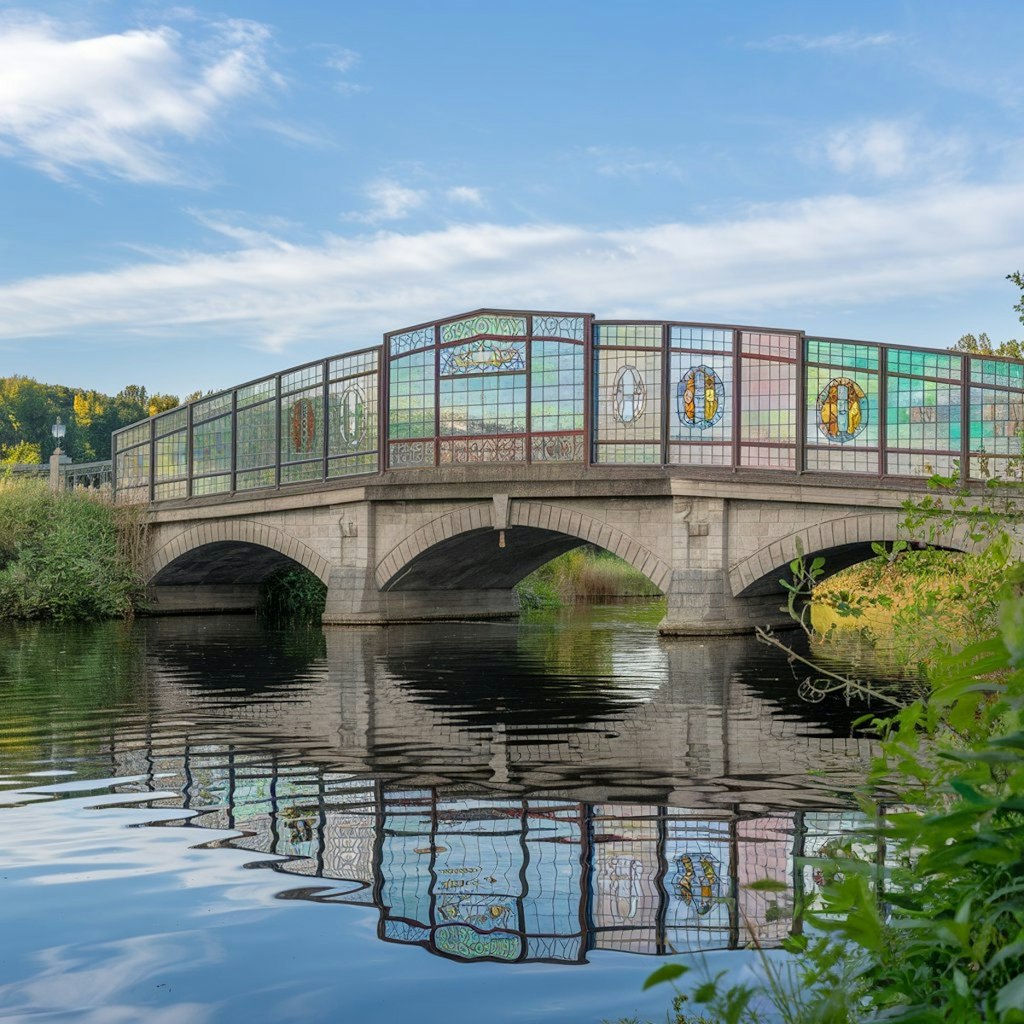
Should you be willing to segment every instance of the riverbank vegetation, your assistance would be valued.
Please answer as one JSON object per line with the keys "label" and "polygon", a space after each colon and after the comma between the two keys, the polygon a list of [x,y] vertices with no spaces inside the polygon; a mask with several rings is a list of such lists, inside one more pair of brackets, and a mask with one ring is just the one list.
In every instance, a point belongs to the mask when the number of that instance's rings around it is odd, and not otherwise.
{"label": "riverbank vegetation", "polygon": [[139,606],[145,593],[141,570],[146,532],[140,508],[114,505],[109,499],[84,490],[53,494],[45,482],[0,480],[0,618],[77,620],[130,617]]}
{"label": "riverbank vegetation", "polygon": [[565,553],[537,569],[515,587],[523,609],[560,607],[579,603],[596,602],[622,598],[656,598],[661,596],[661,591],[633,566],[611,553],[587,544]]}
{"label": "riverbank vegetation", "polygon": [[[982,550],[972,555],[879,546],[875,560],[818,586],[817,599],[837,614],[905,647],[916,660],[919,689],[890,689],[808,665],[807,692],[857,699],[877,696],[861,725],[878,737],[879,755],[856,797],[863,823],[827,852],[800,862],[822,880],[821,892],[806,905],[789,909],[804,924],[786,939],[789,961],[763,956],[756,980],[730,985],[725,975],[709,976],[691,963],[667,964],[652,975],[647,984],[678,983],[671,1015],[676,1024],[783,1022],[787,1024],[865,1024],[881,1020],[903,1024],[1022,1024],[1024,1020],[1024,564],[1012,560],[1009,528],[1020,529],[1023,519],[1011,500],[981,507],[955,488],[956,480],[934,481],[941,495],[907,507],[907,529],[927,531],[928,522],[961,523]],[[824,571],[819,559],[792,565],[796,591],[791,606],[806,625],[798,603],[799,591]],[[785,885],[765,879],[749,888],[782,895]],[[780,647],[782,643],[765,631],[763,639]]]}

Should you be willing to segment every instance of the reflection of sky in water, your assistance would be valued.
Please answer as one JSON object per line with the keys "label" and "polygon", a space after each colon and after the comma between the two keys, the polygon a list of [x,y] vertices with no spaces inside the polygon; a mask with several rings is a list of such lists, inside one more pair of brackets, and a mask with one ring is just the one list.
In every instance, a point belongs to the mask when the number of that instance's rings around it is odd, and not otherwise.
{"label": "reflection of sky in water", "polygon": [[[58,645],[46,628],[7,632],[0,653],[0,904],[5,940],[0,963],[0,1006],[15,1017],[46,1012],[58,1020],[357,1019],[596,1021],[636,1013],[661,1019],[668,993],[639,991],[658,954],[698,949],[711,967],[744,965],[751,930],[769,948],[789,932],[791,904],[817,880],[793,861],[798,846],[822,852],[850,822],[832,806],[837,775],[814,775],[815,765],[837,770],[852,750],[827,722],[780,711],[755,689],[770,686],[777,664],[751,669],[749,646],[661,644],[642,624],[616,624],[607,609],[569,623],[420,630],[269,636],[246,622],[158,623],[63,632]],[[743,885],[768,875],[790,887],[783,895],[748,892]]]}

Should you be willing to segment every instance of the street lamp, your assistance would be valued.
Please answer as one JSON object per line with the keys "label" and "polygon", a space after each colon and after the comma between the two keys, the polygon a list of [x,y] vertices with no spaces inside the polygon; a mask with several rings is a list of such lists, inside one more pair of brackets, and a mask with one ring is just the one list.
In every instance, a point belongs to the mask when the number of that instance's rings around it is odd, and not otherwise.
{"label": "street lamp", "polygon": [[66,432],[66,427],[62,422],[60,417],[58,416],[55,423],[51,429],[51,433],[57,442],[57,447],[54,454],[62,454],[61,444]]}

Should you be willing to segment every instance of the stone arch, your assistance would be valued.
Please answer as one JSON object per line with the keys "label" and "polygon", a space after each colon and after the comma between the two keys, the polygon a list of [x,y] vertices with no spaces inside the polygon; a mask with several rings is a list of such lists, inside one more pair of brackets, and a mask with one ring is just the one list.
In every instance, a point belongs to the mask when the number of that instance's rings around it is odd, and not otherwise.
{"label": "stone arch", "polygon": [[[806,555],[833,552],[835,556],[826,563],[826,574],[831,574],[872,556],[871,544],[915,539],[901,525],[903,513],[896,509],[865,514],[840,517],[799,530],[771,543],[731,566],[728,574],[733,597],[741,597],[767,593],[778,589],[776,580],[787,571],[788,564],[801,551]],[[984,545],[971,539],[967,525],[960,524],[934,543],[944,548],[966,552],[978,551]]]}
{"label": "stone arch", "polygon": [[[584,543],[590,543],[612,552],[632,565],[665,593],[668,589],[672,573],[671,566],[644,545],[620,530],[585,513],[550,503],[511,499],[503,528],[510,531],[521,528],[549,536],[561,538],[561,542],[552,541],[547,549],[538,549],[539,565],[549,558],[540,557],[549,549],[551,557]],[[481,502],[462,507],[440,516],[413,532],[379,561],[375,571],[376,583],[381,590],[394,590],[414,563],[433,549],[454,542],[459,538],[492,533],[496,528],[494,502]]]}
{"label": "stone arch", "polygon": [[303,542],[277,528],[246,519],[223,519],[205,522],[181,533],[154,551],[148,559],[145,574],[148,583],[158,582],[157,577],[179,559],[202,548],[221,549],[232,544],[268,550],[300,564],[324,582],[328,583],[331,567],[327,560]]}

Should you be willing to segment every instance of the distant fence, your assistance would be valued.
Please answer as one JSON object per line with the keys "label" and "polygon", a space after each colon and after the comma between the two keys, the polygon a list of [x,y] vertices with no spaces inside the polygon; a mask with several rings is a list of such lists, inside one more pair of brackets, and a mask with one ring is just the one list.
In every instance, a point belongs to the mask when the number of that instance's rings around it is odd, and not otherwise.
{"label": "distant fence", "polygon": [[[61,465],[61,489],[72,489],[111,490],[113,481],[112,460],[105,460],[79,464],[69,463]],[[7,475],[19,479],[37,478],[42,479],[49,479],[51,467],[47,464],[16,464],[0,468],[0,479]]]}

